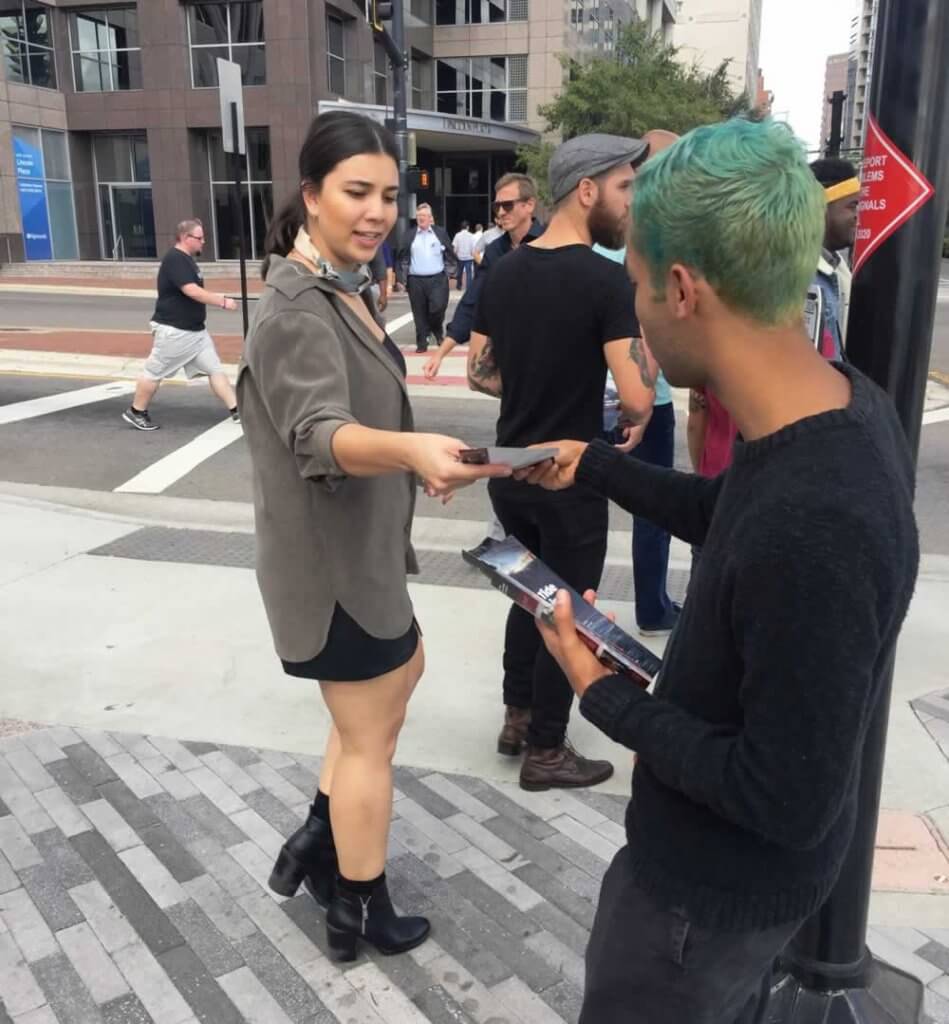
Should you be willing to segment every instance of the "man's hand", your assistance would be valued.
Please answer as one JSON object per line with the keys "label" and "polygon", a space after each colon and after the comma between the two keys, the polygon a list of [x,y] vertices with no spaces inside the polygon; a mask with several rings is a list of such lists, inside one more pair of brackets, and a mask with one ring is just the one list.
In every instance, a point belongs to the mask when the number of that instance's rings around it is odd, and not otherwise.
{"label": "man's hand", "polygon": [[617,450],[624,453],[629,453],[641,443],[647,424],[643,423],[638,425],[628,424],[621,424],[624,436],[624,441],[614,445]]}
{"label": "man's hand", "polygon": [[379,295],[376,304],[377,308],[380,313],[385,311],[388,305],[388,288],[386,282],[379,282]]}
{"label": "man's hand", "polygon": [[233,299],[227,296],[224,296],[222,304],[222,309],[229,311],[235,311],[237,308],[237,302]]}
{"label": "man's hand", "polygon": [[574,486],[577,468],[588,446],[588,443],[573,441],[559,441],[530,447],[557,448],[559,452],[555,458],[526,469],[515,471],[515,479],[539,486],[552,491],[563,490]]}
{"label": "man's hand", "polygon": [[423,366],[422,370],[424,377],[428,380],[434,380],[438,377],[443,359],[443,355],[440,349],[429,356]]}
{"label": "man's hand", "polygon": [[[553,612],[554,625],[550,626],[540,619],[536,621],[547,650],[557,662],[578,697],[582,698],[587,689],[596,682],[612,674],[596,657],[577,634],[570,597],[567,591],[561,589],[556,596]],[[582,596],[592,604],[596,601],[595,591],[589,590]]]}

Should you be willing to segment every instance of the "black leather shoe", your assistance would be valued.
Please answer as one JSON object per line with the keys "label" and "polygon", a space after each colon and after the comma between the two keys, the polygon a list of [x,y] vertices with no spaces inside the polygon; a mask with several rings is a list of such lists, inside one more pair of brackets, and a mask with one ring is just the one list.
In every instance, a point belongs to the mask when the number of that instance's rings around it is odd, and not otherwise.
{"label": "black leather shoe", "polygon": [[305,822],[285,843],[281,849],[269,879],[269,885],[272,890],[285,897],[293,897],[305,880],[307,890],[322,907],[328,906],[335,892],[335,879],[338,866],[336,851],[330,826],[315,815],[312,808]]}
{"label": "black leather shoe", "polygon": [[395,955],[413,949],[425,941],[431,931],[429,919],[418,916],[398,916],[393,907],[384,878],[370,894],[359,894],[348,891],[339,883],[326,915],[328,944],[335,960],[342,962],[353,961],[356,957],[359,940],[368,942],[384,955]]}

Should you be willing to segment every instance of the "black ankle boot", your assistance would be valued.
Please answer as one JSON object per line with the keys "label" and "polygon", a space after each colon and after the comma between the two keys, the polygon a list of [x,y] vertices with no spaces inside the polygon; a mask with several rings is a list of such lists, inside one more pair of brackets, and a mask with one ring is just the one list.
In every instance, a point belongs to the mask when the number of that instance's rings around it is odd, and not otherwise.
{"label": "black ankle boot", "polygon": [[279,894],[293,898],[302,882],[306,881],[306,888],[317,902],[324,907],[328,906],[335,892],[335,879],[338,866],[336,851],[330,825],[316,815],[312,806],[305,822],[285,843],[281,849],[269,879],[269,887]]}
{"label": "black ankle boot", "polygon": [[425,941],[431,931],[428,919],[416,916],[399,917],[393,908],[384,877],[369,894],[361,894],[349,891],[337,882],[336,893],[327,912],[327,933],[329,946],[334,959],[343,962],[355,960],[359,939],[368,942],[384,955],[394,955],[413,949]]}

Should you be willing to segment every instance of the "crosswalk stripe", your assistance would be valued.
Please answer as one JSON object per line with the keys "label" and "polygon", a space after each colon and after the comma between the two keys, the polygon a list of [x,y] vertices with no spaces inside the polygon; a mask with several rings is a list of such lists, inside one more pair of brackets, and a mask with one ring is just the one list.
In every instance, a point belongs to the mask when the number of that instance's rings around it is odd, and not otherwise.
{"label": "crosswalk stripe", "polygon": [[134,392],[135,383],[131,381],[112,381],[107,383],[14,403],[0,407],[0,425],[21,421],[106,400]]}
{"label": "crosswalk stripe", "polygon": [[203,462],[210,458],[242,436],[241,425],[228,419],[205,431],[189,442],[155,462],[115,489],[116,493],[130,493],[157,494],[161,493],[192,471]]}
{"label": "crosswalk stripe", "polygon": [[944,407],[924,413],[922,420],[922,425],[925,426],[943,422],[949,421],[949,407]]}

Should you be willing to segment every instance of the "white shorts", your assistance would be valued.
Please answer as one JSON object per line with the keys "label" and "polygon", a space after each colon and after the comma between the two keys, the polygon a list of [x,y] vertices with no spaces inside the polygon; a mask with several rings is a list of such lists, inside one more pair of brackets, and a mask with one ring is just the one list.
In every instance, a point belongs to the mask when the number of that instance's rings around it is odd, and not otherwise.
{"label": "white shorts", "polygon": [[203,375],[209,376],[224,371],[210,335],[206,329],[199,331],[186,331],[152,321],[150,325],[153,336],[152,350],[144,365],[143,376],[155,382],[174,376],[180,369],[184,369],[186,376],[190,379]]}

